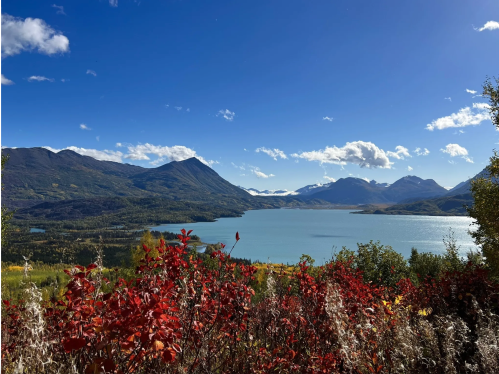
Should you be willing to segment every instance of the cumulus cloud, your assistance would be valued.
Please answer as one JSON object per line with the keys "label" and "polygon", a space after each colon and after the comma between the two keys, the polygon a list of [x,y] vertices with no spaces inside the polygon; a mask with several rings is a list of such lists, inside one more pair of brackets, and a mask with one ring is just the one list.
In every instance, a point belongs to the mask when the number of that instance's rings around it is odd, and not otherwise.
{"label": "cumulus cloud", "polygon": [[490,115],[488,111],[488,104],[484,103],[474,103],[473,106],[474,112],[471,107],[467,107],[460,109],[458,113],[454,113],[449,116],[442,117],[435,120],[430,124],[427,125],[426,129],[432,131],[436,129],[440,130],[448,128],[463,127],[473,125],[478,125],[482,122],[490,119]]}
{"label": "cumulus cloud", "polygon": [[287,159],[287,155],[282,151],[276,148],[274,149],[268,149],[264,147],[260,147],[255,150],[256,153],[262,152],[268,155],[277,161],[278,156],[279,157],[282,159]]}
{"label": "cumulus cloud", "polygon": [[53,29],[41,19],[35,18],[28,18],[24,19],[11,16],[7,14],[2,14],[1,19],[1,48],[2,58],[15,55],[25,51],[35,51],[44,54],[50,55],[58,53],[63,53],[69,51],[69,39],[60,32]]}
{"label": "cumulus cloud", "polygon": [[1,75],[1,85],[13,85],[14,83],[13,81],[7,78],[2,74]]}
{"label": "cumulus cloud", "polygon": [[182,107],[181,106],[177,106],[174,108],[178,111],[181,111],[182,109]]}
{"label": "cumulus cloud", "polygon": [[395,152],[389,151],[387,151],[387,155],[390,157],[392,157],[398,159],[404,159],[404,157],[412,157],[409,152],[407,148],[404,147],[399,145],[400,146],[396,146],[396,150]]}
{"label": "cumulus cloud", "polygon": [[217,115],[218,116],[223,116],[226,120],[231,121],[233,120],[235,116],[235,112],[232,112],[227,109],[225,110],[220,110]]}
{"label": "cumulus cloud", "polygon": [[442,152],[448,154],[452,157],[461,157],[467,161],[465,162],[473,163],[473,161],[468,155],[468,151],[463,147],[457,144],[448,144],[445,149],[441,149]]}
{"label": "cumulus cloud", "polygon": [[268,178],[273,177],[276,175],[270,174],[266,174],[261,171],[258,167],[252,167],[251,170],[252,173],[259,178],[267,179]]}
{"label": "cumulus cloud", "polygon": [[323,117],[323,120],[326,120],[331,122],[331,120],[332,122],[334,118],[326,116],[327,117]]}
{"label": "cumulus cloud", "polygon": [[52,7],[56,9],[57,9],[56,14],[66,15],[65,11],[64,13],[64,8],[63,6],[59,6],[55,4],[53,4]]}
{"label": "cumulus cloud", "polygon": [[110,6],[114,7],[118,7],[118,0],[109,0],[109,2]]}
{"label": "cumulus cloud", "polygon": [[408,171],[412,171],[414,169],[410,166],[407,167]]}
{"label": "cumulus cloud", "polygon": [[484,26],[480,28],[475,28],[475,30],[481,32],[485,30],[495,30],[499,29],[499,22],[493,21],[487,21]]}
{"label": "cumulus cloud", "polygon": [[490,105],[486,103],[474,103],[473,106],[474,109],[484,110],[488,110],[487,111],[490,109]]}
{"label": "cumulus cloud", "polygon": [[85,130],[91,130],[91,128],[90,128],[85,124],[80,124],[80,129]]}
{"label": "cumulus cloud", "polygon": [[415,152],[417,156],[426,156],[431,152],[426,148],[422,149],[418,147],[413,151]]}
{"label": "cumulus cloud", "polygon": [[[159,162],[167,160],[172,161],[182,161],[190,158],[195,157],[200,161],[209,166],[218,163],[217,161],[207,160],[197,154],[194,150],[184,146],[174,146],[170,147],[166,146],[158,146],[147,143],[146,144],[132,145],[127,145],[128,152],[125,156],[125,158],[135,160],[150,160],[149,155],[154,155],[164,159]],[[120,142],[116,144],[123,146]],[[157,161],[153,161],[151,162],[157,163]]]}
{"label": "cumulus cloud", "polygon": [[329,163],[343,165],[350,163],[359,165],[360,167],[375,168],[391,168],[391,163],[386,153],[371,142],[357,141],[352,142],[347,142],[345,146],[341,147],[327,147],[323,150],[306,152],[291,154],[292,157],[305,159],[309,161],[317,161],[321,163]]}
{"label": "cumulus cloud", "polygon": [[97,76],[96,72],[92,70],[88,69],[86,72],[86,74],[93,75],[95,77]]}
{"label": "cumulus cloud", "polygon": [[63,150],[70,150],[75,152],[81,155],[89,156],[98,160],[105,161],[112,161],[122,163],[122,159],[123,153],[116,151],[104,150],[88,149],[72,146],[61,149],[57,149],[47,146],[42,147],[56,153],[57,153]]}
{"label": "cumulus cloud", "polygon": [[466,92],[471,93],[469,94],[475,95],[477,92],[478,91],[467,89],[466,88]]}
{"label": "cumulus cloud", "polygon": [[30,82],[37,81],[42,82],[40,81],[45,81],[54,82],[54,79],[45,77],[43,76],[32,76],[27,79]]}

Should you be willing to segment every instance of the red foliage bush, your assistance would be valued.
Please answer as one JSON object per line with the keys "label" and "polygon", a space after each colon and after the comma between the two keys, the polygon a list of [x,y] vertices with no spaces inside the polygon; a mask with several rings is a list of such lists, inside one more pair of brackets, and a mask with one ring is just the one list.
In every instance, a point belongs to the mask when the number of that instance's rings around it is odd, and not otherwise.
{"label": "red foliage bush", "polygon": [[[254,292],[249,285],[254,279],[255,267],[234,264],[224,251],[216,251],[207,262],[187,256],[188,233],[184,229],[179,237],[184,246],[166,246],[163,240],[158,248],[159,258],[149,257],[150,249],[144,246],[145,257],[136,271],[136,278],[129,281],[120,278],[108,293],[102,293],[95,264],[66,271],[72,277],[62,301],[53,300],[42,307],[46,326],[42,338],[49,347],[51,361],[46,366],[46,372],[71,362],[76,372],[83,373],[319,373],[358,373],[437,372],[453,365],[457,372],[463,372],[467,364],[476,365],[478,372],[489,367],[482,351],[477,345],[478,332],[494,329],[498,308],[498,287],[488,281],[485,270],[470,265],[464,272],[446,274],[439,280],[426,281],[416,288],[408,279],[399,282],[396,295],[393,289],[364,283],[361,272],[352,268],[349,263],[333,262],[310,270],[305,262],[299,263],[299,271],[292,275],[269,271],[266,295],[260,303],[252,304]],[[4,300],[8,317],[2,321],[2,331],[9,337],[2,342],[2,364],[18,361],[31,344],[19,338],[24,327],[23,305],[15,306]],[[432,335],[428,331],[444,317],[463,321],[471,338],[461,349],[455,363],[445,351],[446,333]],[[480,326],[479,314],[486,309],[491,317],[486,327]],[[489,361],[494,359],[494,352],[489,353]]]}

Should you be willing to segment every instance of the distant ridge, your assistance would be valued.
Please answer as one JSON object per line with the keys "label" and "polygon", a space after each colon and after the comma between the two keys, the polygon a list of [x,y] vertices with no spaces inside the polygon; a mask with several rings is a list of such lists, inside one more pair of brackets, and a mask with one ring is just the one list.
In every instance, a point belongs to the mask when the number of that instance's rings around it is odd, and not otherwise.
{"label": "distant ridge", "polygon": [[415,176],[407,176],[398,180],[391,185],[374,181],[368,182],[359,178],[342,178],[335,182],[330,183],[326,185],[317,192],[307,194],[311,198],[321,199],[336,204],[368,204],[395,203],[405,199],[417,197],[420,198],[442,196],[448,191],[437,184],[434,180],[430,179],[424,180]]}
{"label": "distant ridge", "polygon": [[10,158],[5,167],[2,180],[4,187],[1,200],[19,205],[33,205],[45,200],[52,201],[101,197],[159,197],[179,200],[208,201],[221,196],[229,196],[250,200],[251,195],[223,179],[212,169],[194,157],[183,161],[174,161],[157,168],[148,169],[137,166],[108,161],[102,161],[67,150],[55,153],[43,148],[17,148],[15,149],[2,149],[2,154],[9,154]]}
{"label": "distant ridge", "polygon": [[[155,168],[148,168],[108,161],[102,161],[67,150],[56,153],[43,148],[3,148],[1,154],[10,154],[10,159],[4,170],[2,204],[11,207],[30,207],[44,202],[55,202],[69,200],[102,198],[157,198],[205,203],[242,210],[271,207],[328,204],[348,205],[410,203],[426,199],[466,193],[469,189],[469,180],[448,191],[431,179],[422,179],[416,176],[406,176],[390,184],[350,177],[324,184],[308,185],[295,191],[244,189],[231,184],[219,175],[211,168],[195,158],[179,161],[174,161]],[[121,203],[114,202],[109,206],[118,207]],[[66,209],[64,205],[59,204],[56,209]],[[72,209],[80,209],[75,201]]]}

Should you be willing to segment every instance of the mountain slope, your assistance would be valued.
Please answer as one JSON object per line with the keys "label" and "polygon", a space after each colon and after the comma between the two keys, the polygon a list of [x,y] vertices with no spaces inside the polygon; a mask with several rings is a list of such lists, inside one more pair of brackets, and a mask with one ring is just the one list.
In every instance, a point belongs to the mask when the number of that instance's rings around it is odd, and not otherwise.
{"label": "mountain slope", "polygon": [[191,158],[183,161],[174,161],[154,169],[146,169],[144,172],[133,175],[130,179],[135,187],[162,195],[178,199],[188,199],[193,198],[197,200],[204,200],[210,195],[224,195],[237,196],[243,198],[249,198],[250,194],[240,188],[233,185],[221,177],[212,169],[195,158]]}
{"label": "mountain slope", "polygon": [[[359,178],[342,178],[335,182],[320,187],[319,191],[307,195],[308,197],[326,200],[331,203],[340,204],[366,204],[395,203],[405,199],[418,197],[419,198],[435,197],[444,195],[447,191],[431,179],[424,180],[415,176],[406,176],[389,185],[385,183],[378,183],[374,181],[368,182]],[[307,192],[312,190],[306,189]]]}
{"label": "mountain slope", "polygon": [[335,182],[330,184],[326,189],[309,195],[310,198],[321,199],[334,204],[366,204],[383,203],[390,202],[383,196],[381,188],[371,184],[362,179],[349,177],[347,178],[342,178]]}
{"label": "mountain slope", "polygon": [[325,190],[331,186],[333,182],[325,184],[320,184],[308,185],[299,189],[296,190],[297,193],[304,196],[311,195],[318,192]]}
{"label": "mountain slope", "polygon": [[482,177],[487,177],[488,173],[486,169],[483,169],[482,171],[477,174],[472,178],[471,178],[466,181],[462,182],[447,192],[447,196],[452,196],[469,193],[471,185],[471,181]]}
{"label": "mountain slope", "polygon": [[463,216],[468,215],[465,206],[471,206],[473,201],[470,193],[453,196],[444,196],[431,199],[427,199],[409,203],[401,204],[397,204],[384,209],[370,210],[366,210],[355,213],[362,214],[379,214],[402,215],[423,215],[446,216],[455,216],[453,215]]}
{"label": "mountain slope", "polygon": [[3,178],[4,190],[2,194],[3,203],[11,207],[32,206],[42,201],[55,201],[71,199],[85,199],[99,197],[159,197],[177,200],[206,201],[219,200],[226,197],[247,200],[251,199],[251,195],[223,179],[212,169],[194,158],[178,162],[173,162],[151,169],[108,161],[99,161],[87,156],[83,156],[69,150],[54,153],[43,148],[21,148],[17,149],[3,149],[1,154],[9,154],[10,158],[6,165]]}
{"label": "mountain slope", "polygon": [[423,198],[436,197],[445,195],[448,191],[439,185],[432,179],[424,180],[416,176],[405,176],[384,189],[383,194],[388,201],[399,202],[405,199],[416,198]]}

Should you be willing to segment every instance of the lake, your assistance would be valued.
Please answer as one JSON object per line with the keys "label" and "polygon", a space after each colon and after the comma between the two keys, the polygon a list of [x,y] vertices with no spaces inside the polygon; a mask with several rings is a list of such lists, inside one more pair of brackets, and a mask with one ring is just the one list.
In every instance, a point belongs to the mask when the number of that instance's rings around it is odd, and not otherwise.
{"label": "lake", "polygon": [[423,252],[442,253],[445,248],[442,241],[451,227],[463,254],[472,249],[476,249],[471,236],[467,233],[473,220],[468,217],[408,216],[351,214],[349,210],[281,209],[247,211],[241,218],[222,218],[214,222],[205,222],[185,224],[171,224],[152,227],[151,229],[178,233],[183,228],[191,230],[206,243],[222,242],[230,249],[235,241],[235,233],[239,231],[240,239],[232,253],[233,257],[247,258],[256,261],[266,262],[268,258],[275,263],[297,263],[302,254],[307,254],[316,260],[316,264],[321,264],[330,259],[334,249],[339,250],[344,246],[353,250],[358,249],[356,244],[379,240],[381,244],[390,245],[408,259],[412,246]]}

